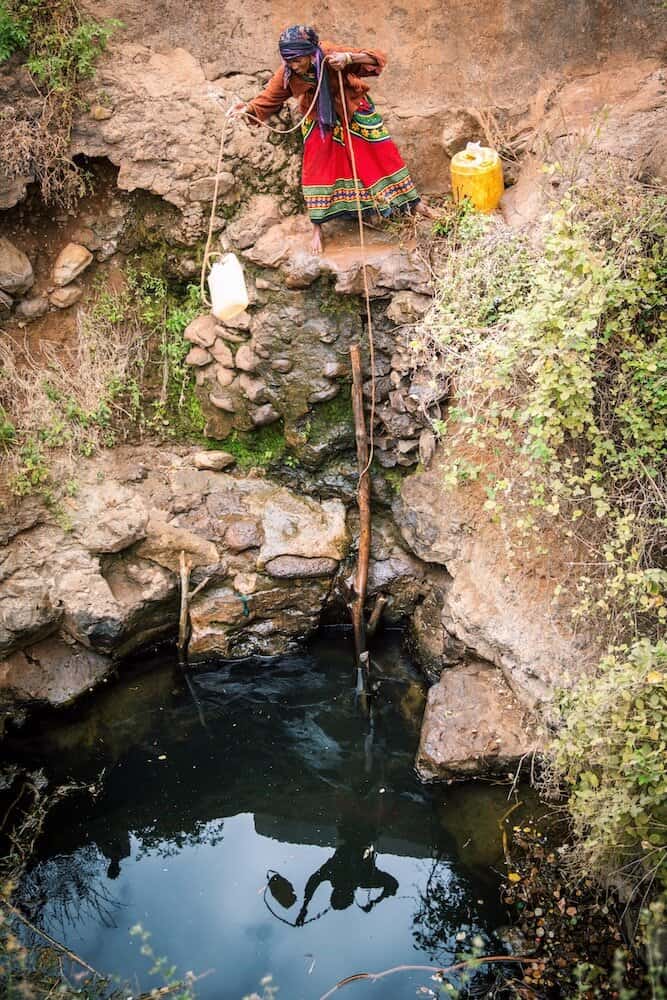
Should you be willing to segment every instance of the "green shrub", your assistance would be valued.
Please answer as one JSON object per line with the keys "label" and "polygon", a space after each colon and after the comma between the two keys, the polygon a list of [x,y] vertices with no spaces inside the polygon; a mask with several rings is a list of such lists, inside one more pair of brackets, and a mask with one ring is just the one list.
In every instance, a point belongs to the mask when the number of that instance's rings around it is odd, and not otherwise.
{"label": "green shrub", "polygon": [[6,61],[16,50],[24,48],[28,41],[28,25],[9,9],[6,3],[0,0],[0,63]]}
{"label": "green shrub", "polygon": [[614,870],[648,888],[655,877],[667,888],[667,642],[638,641],[626,655],[606,656],[600,663],[596,678],[583,680],[571,690],[561,693],[556,709],[559,731],[549,750],[551,767],[546,787],[563,784],[568,792],[568,805],[577,838],[574,860],[578,872],[603,876]]}

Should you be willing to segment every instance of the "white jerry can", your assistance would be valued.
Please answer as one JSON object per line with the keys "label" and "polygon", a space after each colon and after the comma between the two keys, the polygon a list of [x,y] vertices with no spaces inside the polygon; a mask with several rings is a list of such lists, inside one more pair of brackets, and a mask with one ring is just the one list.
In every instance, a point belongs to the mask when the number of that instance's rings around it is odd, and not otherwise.
{"label": "white jerry can", "polygon": [[208,278],[208,284],[210,295],[212,312],[215,317],[222,321],[231,319],[246,309],[248,305],[248,295],[242,267],[236,255],[228,252],[223,258],[212,265]]}

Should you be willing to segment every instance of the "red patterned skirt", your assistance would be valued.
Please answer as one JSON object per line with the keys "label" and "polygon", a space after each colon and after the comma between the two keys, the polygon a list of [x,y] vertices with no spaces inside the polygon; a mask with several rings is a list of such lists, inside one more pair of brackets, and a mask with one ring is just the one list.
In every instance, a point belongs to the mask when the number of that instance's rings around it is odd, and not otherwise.
{"label": "red patterned skirt", "polygon": [[[417,203],[420,199],[409,172],[372,102],[365,99],[350,121],[351,140],[353,144],[363,212],[375,211],[385,217]],[[304,142],[302,178],[304,199],[311,221],[321,223],[344,216],[357,215],[357,199],[345,125],[338,120],[333,131],[327,131],[322,135],[316,121],[308,118],[302,127]]]}

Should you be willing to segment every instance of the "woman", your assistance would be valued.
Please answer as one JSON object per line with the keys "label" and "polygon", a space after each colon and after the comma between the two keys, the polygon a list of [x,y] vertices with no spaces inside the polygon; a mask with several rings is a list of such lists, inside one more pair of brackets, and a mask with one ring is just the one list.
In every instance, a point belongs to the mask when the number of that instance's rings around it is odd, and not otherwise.
{"label": "woman", "polygon": [[376,211],[383,215],[412,208],[431,219],[433,213],[420,199],[409,173],[369,95],[369,86],[363,78],[379,75],[386,64],[385,54],[374,50],[346,49],[326,43],[321,44],[313,27],[298,25],[282,31],[278,46],[284,63],[273,76],[262,93],[247,104],[239,103],[230,110],[231,115],[250,114],[262,122],[279,110],[290,96],[299,98],[301,115],[305,114],[312,103],[322,68],[322,83],[317,102],[302,127],[304,146],[302,180],[305,203],[313,226],[311,249],[316,255],[322,252],[321,227],[324,221],[356,214],[357,198],[339,85],[338,70],[342,73],[344,94],[358,177],[362,212]]}

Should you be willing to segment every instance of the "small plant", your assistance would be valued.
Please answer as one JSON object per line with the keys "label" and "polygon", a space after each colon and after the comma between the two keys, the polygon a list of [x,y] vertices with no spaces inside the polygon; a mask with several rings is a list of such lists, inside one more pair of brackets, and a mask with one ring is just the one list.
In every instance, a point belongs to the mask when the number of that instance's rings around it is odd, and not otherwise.
{"label": "small plant", "polygon": [[0,63],[4,62],[16,51],[25,47],[28,42],[28,27],[27,23],[10,10],[5,2],[0,2]]}

